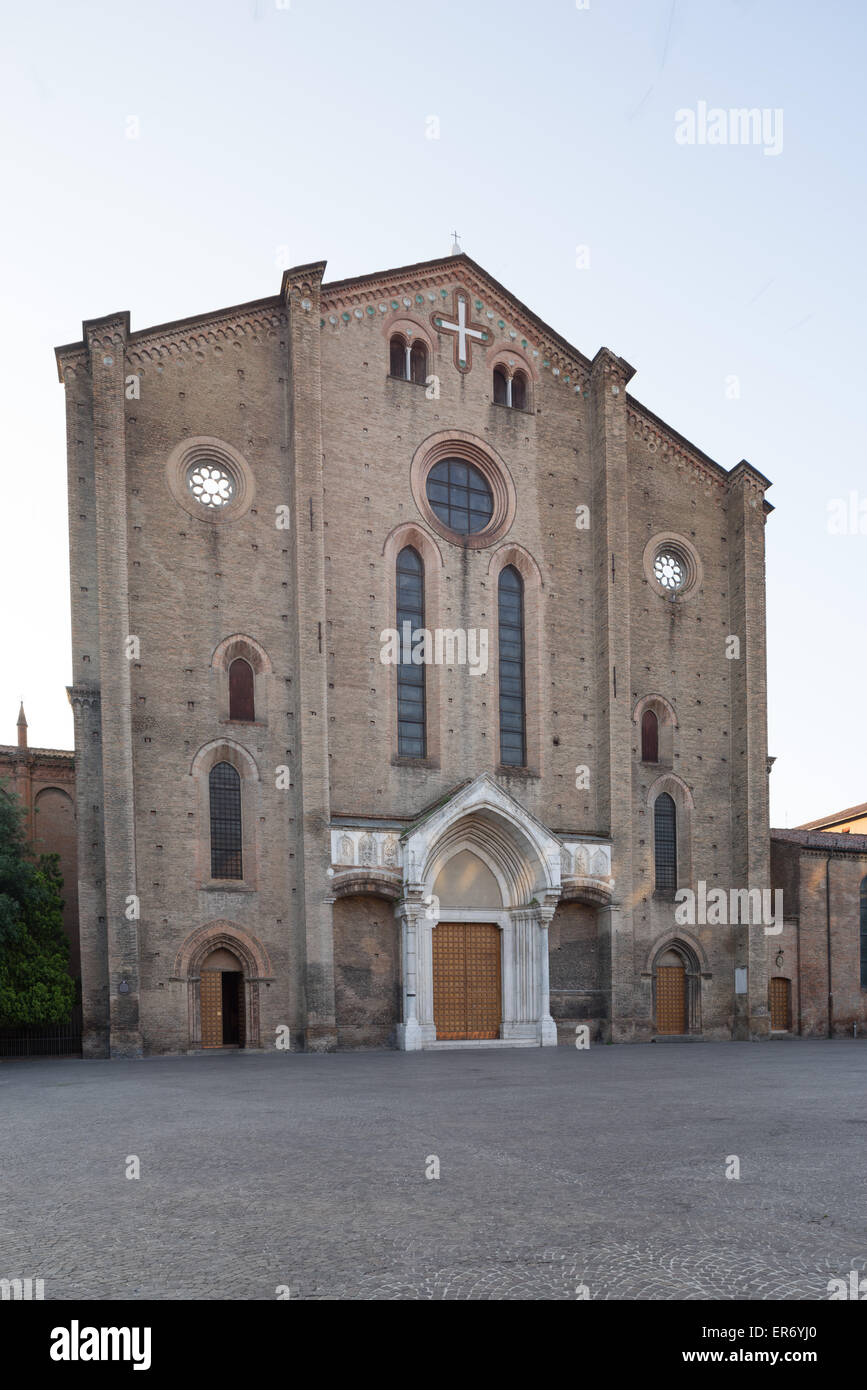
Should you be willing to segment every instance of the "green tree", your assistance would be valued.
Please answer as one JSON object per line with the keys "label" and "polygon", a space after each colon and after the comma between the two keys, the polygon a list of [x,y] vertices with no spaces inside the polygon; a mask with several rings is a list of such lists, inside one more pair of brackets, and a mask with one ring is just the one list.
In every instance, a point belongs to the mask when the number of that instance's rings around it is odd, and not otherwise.
{"label": "green tree", "polygon": [[62,878],[57,854],[43,855],[37,860],[31,852],[25,835],[23,811],[18,799],[0,787],[0,1026],[60,1023],[69,1020],[74,1001],[74,982],[68,973],[69,946],[62,925]]}

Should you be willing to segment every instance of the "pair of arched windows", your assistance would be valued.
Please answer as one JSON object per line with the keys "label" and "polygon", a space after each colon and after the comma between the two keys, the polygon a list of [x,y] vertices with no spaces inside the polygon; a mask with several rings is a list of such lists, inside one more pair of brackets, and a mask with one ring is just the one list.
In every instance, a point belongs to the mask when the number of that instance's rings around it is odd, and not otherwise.
{"label": "pair of arched windows", "polygon": [[503,366],[496,366],[493,372],[493,399],[495,404],[504,405],[516,409],[527,410],[529,402],[528,380],[525,373],[520,370],[511,375]]}
{"label": "pair of arched windows", "polygon": [[389,374],[398,379],[411,381],[417,384],[426,384],[428,370],[428,356],[426,344],[417,338],[412,344],[403,334],[394,334],[390,340]]}
{"label": "pair of arched windows", "polygon": [[[525,652],[523,597],[523,580],[513,565],[501,570],[498,583],[499,659],[499,727],[500,761],[502,765],[523,767],[526,763]],[[411,643],[401,643],[401,658],[397,672],[398,720],[398,755],[410,758],[425,758],[427,750],[425,699],[425,663],[412,661]],[[403,635],[405,623],[410,624],[409,631],[412,635],[425,628],[424,585],[424,565],[420,554],[409,545],[398,554],[396,566],[396,619],[398,632]]]}

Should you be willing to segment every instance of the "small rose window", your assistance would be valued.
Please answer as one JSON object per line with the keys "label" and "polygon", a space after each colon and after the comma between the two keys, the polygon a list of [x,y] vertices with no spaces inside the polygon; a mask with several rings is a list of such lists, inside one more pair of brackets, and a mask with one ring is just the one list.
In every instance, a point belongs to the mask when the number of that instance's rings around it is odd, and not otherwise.
{"label": "small rose window", "polygon": [[686,581],[686,575],[683,563],[678,555],[672,549],[664,549],[656,557],[654,563],[654,574],[661,587],[670,592],[675,592],[683,588]]}
{"label": "small rose window", "polygon": [[215,462],[200,462],[190,467],[187,473],[187,486],[192,495],[205,507],[211,509],[219,509],[231,502],[236,492],[235,480],[228,471]]}

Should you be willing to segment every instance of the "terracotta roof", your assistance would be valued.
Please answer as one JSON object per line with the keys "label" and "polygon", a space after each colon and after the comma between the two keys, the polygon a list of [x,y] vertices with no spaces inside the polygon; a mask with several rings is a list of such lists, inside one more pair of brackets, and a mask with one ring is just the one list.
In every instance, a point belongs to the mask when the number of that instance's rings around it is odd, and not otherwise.
{"label": "terracotta roof", "polygon": [[771,840],[801,845],[806,848],[816,848],[827,852],[840,851],[867,855],[867,835],[827,832],[803,828],[787,829],[777,829],[771,828],[770,832]]}
{"label": "terracotta roof", "polygon": [[843,810],[835,814],[827,816],[803,824],[796,828],[804,830],[818,829],[824,826],[832,826],[844,821],[867,815],[867,802]]}
{"label": "terracotta roof", "polygon": [[38,748],[34,747],[20,748],[16,745],[0,745],[0,755],[9,754],[22,758],[46,756],[74,759],[75,755],[74,750]]}

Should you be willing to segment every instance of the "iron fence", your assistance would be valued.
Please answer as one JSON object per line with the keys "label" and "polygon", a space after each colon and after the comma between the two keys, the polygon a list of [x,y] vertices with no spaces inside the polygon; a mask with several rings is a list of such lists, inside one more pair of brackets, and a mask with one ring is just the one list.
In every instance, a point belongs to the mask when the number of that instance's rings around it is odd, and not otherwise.
{"label": "iron fence", "polygon": [[82,1046],[82,1009],[77,1005],[73,1010],[70,1020],[61,1024],[38,1024],[7,1028],[0,1028],[0,1058],[81,1056]]}

